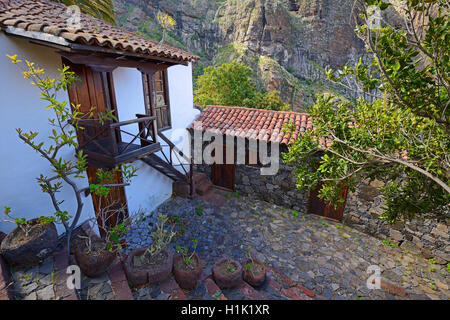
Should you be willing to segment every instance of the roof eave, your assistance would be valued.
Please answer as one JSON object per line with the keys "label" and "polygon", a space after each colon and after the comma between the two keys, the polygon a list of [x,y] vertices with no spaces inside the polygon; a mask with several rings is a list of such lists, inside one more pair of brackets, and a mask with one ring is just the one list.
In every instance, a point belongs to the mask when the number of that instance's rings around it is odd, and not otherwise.
{"label": "roof eave", "polygon": [[93,52],[107,54],[112,54],[132,57],[137,58],[143,58],[175,64],[188,65],[190,61],[188,60],[179,60],[166,57],[155,56],[146,54],[140,54],[132,52],[113,49],[97,46],[87,45],[70,42],[65,39],[64,38],[46,33],[35,31],[30,31],[19,28],[10,26],[1,29],[8,35],[22,38],[46,46],[55,47],[59,49],[66,48],[65,50],[81,52]]}

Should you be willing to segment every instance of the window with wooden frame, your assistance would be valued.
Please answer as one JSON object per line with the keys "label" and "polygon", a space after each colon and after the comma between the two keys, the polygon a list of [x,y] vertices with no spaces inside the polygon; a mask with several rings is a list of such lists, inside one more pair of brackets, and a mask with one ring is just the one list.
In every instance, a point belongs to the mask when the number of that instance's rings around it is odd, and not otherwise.
{"label": "window with wooden frame", "polygon": [[157,120],[157,126],[159,131],[170,129],[172,125],[171,122],[170,107],[168,87],[167,73],[164,69],[153,73],[145,72],[142,73],[144,92],[144,97],[146,113],[151,116],[156,116]]}

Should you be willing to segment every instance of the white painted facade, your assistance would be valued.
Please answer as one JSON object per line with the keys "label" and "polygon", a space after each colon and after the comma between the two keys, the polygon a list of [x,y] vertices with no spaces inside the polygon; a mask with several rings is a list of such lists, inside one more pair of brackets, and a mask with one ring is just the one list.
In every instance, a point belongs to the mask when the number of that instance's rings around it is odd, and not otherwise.
{"label": "white painted facade", "polygon": [[[172,129],[162,132],[184,152],[189,150],[186,137],[186,128],[193,122],[200,112],[193,108],[192,65],[186,66],[179,65],[168,68],[169,95],[171,110]],[[125,189],[130,214],[140,211],[149,212],[170,197],[172,193],[172,180],[141,161],[136,161],[132,164],[138,168],[137,177],[133,178],[131,185]],[[141,73],[137,69],[123,68],[117,68],[113,73],[119,121],[134,119],[136,114],[145,114],[144,96]],[[137,124],[123,128],[129,132],[135,134],[139,133]],[[122,139],[125,143],[130,141],[133,137],[122,133]],[[169,148],[164,147],[165,154],[169,157]],[[164,159],[161,153],[157,153],[160,157]],[[166,144],[160,140],[161,145]],[[176,162],[176,156],[173,161]],[[181,171],[180,167],[176,168]]]}
{"label": "white painted facade", "polygon": [[[51,130],[47,119],[53,115],[38,98],[38,90],[24,79],[18,66],[12,64],[5,54],[17,54],[23,60],[27,59],[44,68],[49,75],[57,77],[57,69],[61,67],[61,58],[52,49],[42,46],[31,44],[26,40],[10,37],[0,31],[0,95],[2,99],[0,103],[0,118],[3,122],[0,126],[0,210],[5,206],[12,207],[12,212],[15,216],[30,219],[41,216],[53,215],[54,210],[49,196],[41,191],[35,179],[41,174],[51,176],[48,163],[17,137],[16,128],[41,132],[39,141],[47,141]],[[176,138],[186,134],[185,128],[198,116],[199,111],[193,108],[192,67],[179,65],[168,68],[169,89],[171,108],[172,130],[164,131],[165,135],[178,145],[181,141]],[[172,181],[168,178],[140,161],[133,163],[139,168],[137,177],[133,179],[131,186],[125,188],[130,212],[135,212],[140,209],[149,212],[172,195]],[[144,113],[143,87],[140,72],[130,68],[117,68],[113,74],[120,121],[134,119],[136,113]],[[69,188],[65,187],[58,195],[58,199],[65,200],[62,208],[70,213],[74,211],[75,201]],[[80,223],[93,216],[93,206],[90,197],[84,199],[85,203]],[[0,219],[0,230],[7,233],[13,229],[15,225],[3,221],[3,213]],[[64,158],[69,159],[74,158],[71,150],[65,150]],[[61,93],[58,99],[68,101],[68,93]],[[78,181],[80,186],[88,185],[87,178]],[[61,234],[65,229],[59,225],[57,231]],[[128,127],[127,130],[136,132],[137,128]],[[124,136],[124,142],[128,139]]]}

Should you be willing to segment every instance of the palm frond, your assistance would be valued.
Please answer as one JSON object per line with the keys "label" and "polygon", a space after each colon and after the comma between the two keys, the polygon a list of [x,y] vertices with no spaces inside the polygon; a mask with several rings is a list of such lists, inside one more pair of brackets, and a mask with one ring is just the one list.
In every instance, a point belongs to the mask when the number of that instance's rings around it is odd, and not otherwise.
{"label": "palm frond", "polygon": [[76,5],[80,7],[81,12],[90,15],[94,17],[105,21],[112,24],[116,24],[114,11],[114,7],[113,0],[52,0],[52,1],[64,4],[68,6],[72,5]]}

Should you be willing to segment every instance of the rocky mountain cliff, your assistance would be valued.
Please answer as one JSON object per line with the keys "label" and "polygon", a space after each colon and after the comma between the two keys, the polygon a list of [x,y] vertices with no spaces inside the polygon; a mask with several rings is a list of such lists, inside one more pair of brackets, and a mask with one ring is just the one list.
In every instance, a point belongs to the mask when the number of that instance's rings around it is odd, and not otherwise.
{"label": "rocky mountain cliff", "polygon": [[236,59],[249,65],[255,72],[255,83],[261,88],[280,91],[284,100],[292,105],[294,110],[302,110],[312,103],[315,93],[333,89],[324,79],[324,68],[328,66],[335,68],[364,54],[364,45],[354,34],[355,21],[352,20],[353,0],[169,0],[114,0],[118,24],[132,31],[158,41],[162,38],[162,31],[155,18],[159,10],[166,12],[177,20],[177,28],[170,32],[167,43],[187,50],[200,56],[202,61],[195,67],[195,73],[200,74],[205,66],[216,65]]}

